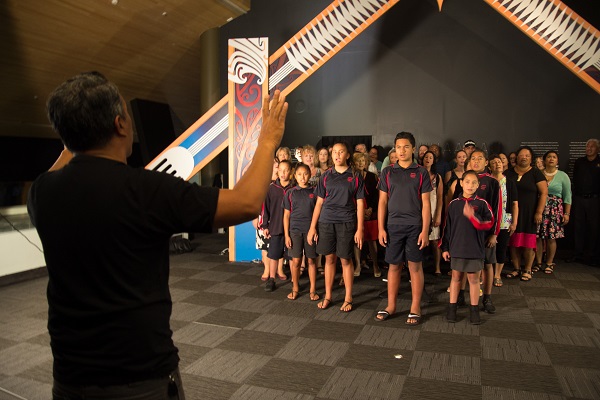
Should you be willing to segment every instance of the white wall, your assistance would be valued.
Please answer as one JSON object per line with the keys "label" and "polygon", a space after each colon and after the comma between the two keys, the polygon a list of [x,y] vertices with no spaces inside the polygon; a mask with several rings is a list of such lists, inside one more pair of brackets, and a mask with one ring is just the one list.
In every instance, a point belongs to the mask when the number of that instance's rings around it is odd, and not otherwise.
{"label": "white wall", "polygon": [[[0,232],[0,277],[35,269],[46,266],[43,254],[41,241],[34,227],[24,229]],[[6,216],[27,214],[25,206],[14,207],[0,208],[2,215]]]}
{"label": "white wall", "polygon": [[14,231],[0,233],[0,276],[4,276],[45,266],[45,262],[43,254],[40,250],[42,247],[40,239],[35,229],[29,229],[18,232]]}

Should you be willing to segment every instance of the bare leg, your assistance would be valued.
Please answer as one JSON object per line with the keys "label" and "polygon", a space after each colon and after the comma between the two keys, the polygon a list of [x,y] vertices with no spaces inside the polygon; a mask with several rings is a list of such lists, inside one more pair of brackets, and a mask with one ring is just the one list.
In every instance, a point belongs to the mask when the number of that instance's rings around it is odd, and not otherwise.
{"label": "bare leg", "polygon": [[308,267],[308,272],[310,284],[310,299],[313,300],[318,300],[319,298],[318,294],[316,292],[316,281],[317,273],[316,260],[313,258],[309,258],[307,259]]}
{"label": "bare leg", "polygon": [[465,273],[453,270],[452,269],[452,273],[450,287],[450,298],[449,302],[452,304],[456,304],[457,302],[460,289],[463,279],[464,274]]}
{"label": "bare leg", "polygon": [[535,255],[534,250],[532,249],[527,248],[523,248],[522,250],[524,261],[524,268],[525,272],[527,272],[531,273],[531,271]]}
{"label": "bare leg", "polygon": [[276,276],[277,271],[279,262],[279,260],[274,260],[269,258],[268,260],[269,264],[269,274],[270,278],[275,278]]}
{"label": "bare leg", "polygon": [[557,244],[556,239],[547,239],[546,260],[546,264],[550,265],[554,263],[554,259],[556,252],[557,248]]}
{"label": "bare leg", "polygon": [[[354,259],[355,259],[354,263],[353,276],[359,276],[361,271],[361,250],[356,246],[354,246]],[[343,258],[342,261],[342,266],[344,265],[343,262]]]}
{"label": "bare leg", "polygon": [[265,280],[269,278],[270,274],[270,260],[267,255],[269,251],[265,250],[261,250],[262,260],[264,268],[264,271],[262,276],[263,280]]}
{"label": "bare leg", "polygon": [[468,278],[470,289],[470,299],[471,305],[478,305],[479,301],[479,288],[480,276],[480,272],[475,272],[477,273],[468,273],[466,274]]}
{"label": "bare leg", "polygon": [[492,264],[484,264],[484,268],[482,272],[483,276],[483,294],[490,295],[492,292],[494,273],[494,269]]}
{"label": "bare leg", "polygon": [[[424,276],[422,266],[422,262],[414,262],[408,261],[408,265],[410,274],[411,286],[412,298],[412,302],[410,312],[412,314],[416,314],[421,315],[421,306],[420,306],[422,295],[424,288]],[[418,321],[411,318],[406,323],[413,324],[418,323]]]}
{"label": "bare leg", "polygon": [[440,264],[441,255],[441,251],[439,247],[437,245],[437,241],[431,243],[431,250],[433,254],[434,258],[435,272],[436,275],[441,273]]}
{"label": "bare leg", "polygon": [[503,269],[504,265],[504,263],[500,264],[501,263],[496,263],[495,266],[494,278],[497,279],[501,279],[501,273]]}
{"label": "bare leg", "polygon": [[347,259],[341,258],[342,269],[345,286],[345,298],[344,303],[340,309],[341,311],[348,312],[352,310],[352,293],[354,273],[354,267],[351,259]]}
{"label": "bare leg", "polygon": [[510,251],[511,261],[513,265],[514,270],[513,272],[509,274],[513,277],[518,277],[519,274],[521,270],[521,266],[520,264],[521,260],[520,253],[520,249],[515,247],[510,247]]}
{"label": "bare leg", "polygon": [[332,292],[333,284],[335,277],[335,272],[337,257],[335,254],[330,254],[325,256],[326,257],[325,268],[325,296],[323,301],[318,304],[318,308],[327,308],[331,301]]}
{"label": "bare leg", "polygon": [[298,295],[299,291],[299,282],[301,258],[293,258],[290,263],[290,267],[292,279],[292,292],[288,295],[288,299],[295,300]]}
{"label": "bare leg", "polygon": [[377,246],[376,241],[369,241],[368,244],[369,250],[373,263],[373,267],[374,275],[379,275],[380,277],[380,272],[378,264],[377,255]]}
{"label": "bare leg", "polygon": [[467,275],[463,273],[462,279],[461,281],[460,290],[465,290],[467,281]]}
{"label": "bare leg", "polygon": [[398,265],[390,264],[387,277],[388,279],[387,285],[388,293],[388,304],[385,310],[391,315],[395,313],[398,294],[401,278],[401,272],[402,268]]}
{"label": "bare leg", "polygon": [[288,277],[284,274],[283,269],[283,258],[282,258],[278,260],[277,268],[277,272],[280,277],[281,278],[285,280]]}
{"label": "bare leg", "polygon": [[536,241],[536,246],[535,261],[536,265],[540,265],[542,264],[543,246],[543,240],[539,238],[537,238]]}

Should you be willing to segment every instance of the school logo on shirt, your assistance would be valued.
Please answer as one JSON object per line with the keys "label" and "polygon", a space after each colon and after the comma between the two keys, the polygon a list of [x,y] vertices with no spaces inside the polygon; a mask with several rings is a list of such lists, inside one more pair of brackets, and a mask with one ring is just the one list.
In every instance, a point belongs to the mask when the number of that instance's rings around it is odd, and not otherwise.
{"label": "school logo on shirt", "polygon": [[473,210],[476,211],[478,210],[479,206],[475,205],[472,205]]}
{"label": "school logo on shirt", "polygon": [[481,186],[480,184],[480,189],[482,190],[486,190],[487,185],[486,184],[482,184]]}
{"label": "school logo on shirt", "polygon": [[314,198],[314,194],[310,193],[312,194],[309,194],[309,198],[312,198],[310,199]]}
{"label": "school logo on shirt", "polygon": [[410,177],[412,178],[416,178],[416,173],[412,172],[414,173],[410,173]]}
{"label": "school logo on shirt", "polygon": [[354,177],[349,177],[347,178],[348,182],[352,182],[353,178]]}

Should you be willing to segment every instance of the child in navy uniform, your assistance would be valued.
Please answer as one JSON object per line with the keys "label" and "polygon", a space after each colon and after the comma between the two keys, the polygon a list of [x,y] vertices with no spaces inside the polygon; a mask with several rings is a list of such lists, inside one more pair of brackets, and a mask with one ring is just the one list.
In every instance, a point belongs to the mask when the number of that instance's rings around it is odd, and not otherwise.
{"label": "child in navy uniform", "polygon": [[316,201],[316,197],[313,186],[309,186],[309,181],[311,177],[310,167],[302,162],[296,165],[295,178],[297,186],[287,191],[283,199],[284,214],[283,221],[285,240],[286,247],[289,249],[289,254],[292,258],[291,266],[292,284],[292,292],[288,295],[288,299],[295,300],[299,293],[299,284],[300,270],[303,254],[303,250],[308,260],[308,272],[310,283],[310,299],[313,301],[319,300],[319,296],[316,292],[316,259],[317,255],[315,245],[308,245],[307,235],[309,230]]}
{"label": "child in navy uniform", "polygon": [[291,161],[284,160],[279,163],[278,172],[279,178],[270,185],[263,207],[262,214],[262,228],[266,237],[270,239],[268,248],[269,276],[265,286],[265,291],[273,291],[275,288],[275,277],[278,267],[279,260],[283,257],[285,248],[283,225],[283,208],[282,204],[284,195],[290,185]]}
{"label": "child in navy uniform", "polygon": [[447,321],[456,323],[457,301],[461,283],[464,273],[467,273],[470,290],[470,320],[472,324],[480,324],[479,305],[479,285],[480,273],[484,266],[486,233],[494,224],[494,217],[490,205],[483,199],[475,195],[479,185],[479,178],[477,172],[470,170],[464,173],[462,179],[462,197],[452,200],[448,205],[445,224],[440,243],[443,259],[451,262],[452,274],[452,279],[450,287],[450,302],[447,314]]}
{"label": "child in navy uniform", "polygon": [[322,174],[315,191],[317,199],[308,236],[308,244],[317,243],[317,253],[326,256],[325,273],[325,297],[317,306],[322,309],[328,308],[331,303],[331,298],[337,260],[339,256],[342,265],[344,282],[346,291],[345,298],[340,310],[344,312],[352,311],[352,289],[354,274],[354,267],[352,262],[354,242],[362,249],[364,226],[364,187],[362,176],[354,173],[348,162],[350,155],[347,144],[342,143],[335,143],[332,150],[333,167]]}
{"label": "child in navy uniform", "polygon": [[413,326],[421,323],[421,310],[420,305],[424,284],[424,277],[422,267],[423,251],[429,244],[429,229],[431,218],[430,194],[432,187],[428,171],[414,162],[413,157],[415,146],[415,139],[411,132],[399,132],[394,141],[398,162],[385,168],[381,174],[378,186],[380,191],[378,207],[378,232],[380,244],[386,248],[385,261],[389,263],[388,278],[388,304],[385,310],[380,310],[375,317],[375,321],[385,321],[395,312],[400,280],[401,265],[407,260],[411,279],[412,301],[410,312],[405,324]]}
{"label": "child in navy uniform", "polygon": [[[496,310],[491,298],[494,274],[493,266],[496,262],[496,250],[497,238],[500,232],[500,225],[502,218],[502,196],[499,183],[486,169],[488,162],[486,153],[480,149],[474,149],[468,159],[469,169],[475,171],[478,175],[479,185],[475,195],[485,200],[491,207],[494,219],[494,223],[485,235],[485,256],[484,268],[482,272],[483,294],[482,308],[486,312],[493,314]],[[459,198],[462,194],[462,189],[461,180],[456,180],[450,187],[449,192],[453,193],[452,198]],[[464,305],[464,289],[467,283],[463,280],[457,303],[459,306]]]}

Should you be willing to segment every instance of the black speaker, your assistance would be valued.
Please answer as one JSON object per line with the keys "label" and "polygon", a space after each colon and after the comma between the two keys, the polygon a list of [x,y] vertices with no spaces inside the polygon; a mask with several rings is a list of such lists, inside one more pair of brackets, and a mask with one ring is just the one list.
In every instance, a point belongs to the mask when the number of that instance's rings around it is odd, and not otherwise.
{"label": "black speaker", "polygon": [[139,141],[142,160],[145,165],[149,163],[165,149],[169,145],[176,139],[170,108],[168,104],[139,99],[134,99],[130,101],[132,115]]}

